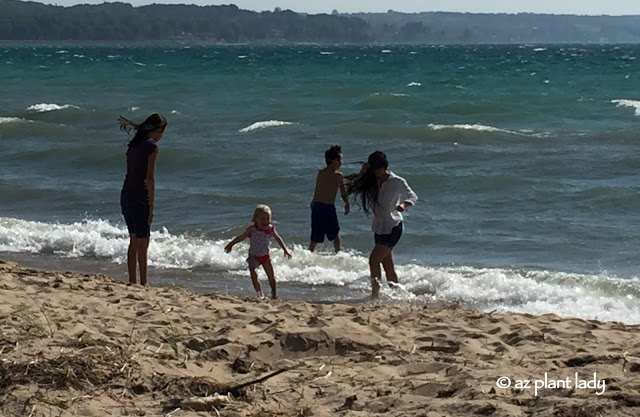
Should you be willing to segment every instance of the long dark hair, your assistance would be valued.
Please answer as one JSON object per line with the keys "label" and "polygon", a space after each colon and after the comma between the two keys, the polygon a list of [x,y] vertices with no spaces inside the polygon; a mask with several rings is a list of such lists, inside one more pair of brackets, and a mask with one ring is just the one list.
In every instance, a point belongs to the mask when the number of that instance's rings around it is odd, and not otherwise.
{"label": "long dark hair", "polygon": [[388,163],[386,155],[381,151],[376,151],[368,156],[368,167],[366,171],[351,182],[347,187],[347,193],[356,196],[356,202],[359,197],[362,208],[366,214],[370,213],[378,202],[379,186],[378,181],[375,175],[375,171],[380,168],[387,169]]}
{"label": "long dark hair", "polygon": [[128,133],[130,130],[129,126],[133,127],[136,131],[135,135],[129,143],[127,147],[135,147],[147,138],[152,131],[159,130],[164,131],[167,125],[167,121],[165,117],[157,113],[154,113],[148,117],[145,121],[140,124],[131,121],[121,116],[117,119],[121,123],[120,129]]}

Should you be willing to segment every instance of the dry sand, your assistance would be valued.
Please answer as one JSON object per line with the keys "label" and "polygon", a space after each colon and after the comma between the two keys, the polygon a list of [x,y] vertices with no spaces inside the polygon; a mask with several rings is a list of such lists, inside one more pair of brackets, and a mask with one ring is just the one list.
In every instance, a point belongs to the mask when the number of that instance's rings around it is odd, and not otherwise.
{"label": "dry sand", "polygon": [[[132,287],[109,277],[27,269],[13,263],[0,261],[0,415],[9,416],[357,416],[546,416],[551,417],[640,416],[640,327],[620,323],[522,314],[484,314],[454,306],[393,306],[321,304],[281,300],[267,301],[217,294],[194,294],[182,289]],[[580,381],[605,384],[595,388],[575,387],[576,372]],[[510,377],[512,387],[503,389],[496,386],[499,377]],[[535,389],[548,373],[547,388]]]}

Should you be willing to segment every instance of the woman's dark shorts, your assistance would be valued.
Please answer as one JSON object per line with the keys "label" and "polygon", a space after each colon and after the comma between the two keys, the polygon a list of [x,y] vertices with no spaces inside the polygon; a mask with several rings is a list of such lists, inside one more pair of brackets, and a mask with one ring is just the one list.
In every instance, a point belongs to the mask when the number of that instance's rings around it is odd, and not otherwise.
{"label": "woman's dark shorts", "polygon": [[150,204],[148,199],[134,199],[121,194],[121,205],[122,213],[126,222],[129,234],[133,234],[138,238],[146,238],[150,236],[150,229],[149,218]]}
{"label": "woman's dark shorts", "polygon": [[374,240],[376,245],[381,245],[389,247],[391,250],[397,244],[401,237],[403,229],[403,223],[401,222],[391,230],[391,233],[387,234],[380,234],[374,233]]}

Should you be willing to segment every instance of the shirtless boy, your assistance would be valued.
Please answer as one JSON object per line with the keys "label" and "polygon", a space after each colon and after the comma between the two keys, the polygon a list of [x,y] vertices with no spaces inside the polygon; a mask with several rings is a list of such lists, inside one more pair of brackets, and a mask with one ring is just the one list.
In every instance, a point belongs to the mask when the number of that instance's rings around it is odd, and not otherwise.
{"label": "shirtless boy", "polygon": [[328,240],[333,242],[334,248],[336,253],[340,251],[341,243],[339,233],[339,225],[335,205],[335,201],[337,190],[340,189],[342,199],[344,202],[344,214],[348,214],[350,207],[345,188],[343,174],[338,170],[342,163],[342,155],[340,146],[335,145],[328,149],[325,153],[326,168],[319,170],[317,176],[315,190],[313,198],[310,204],[311,210],[311,241],[308,249],[313,252],[317,244],[324,242],[325,235]]}

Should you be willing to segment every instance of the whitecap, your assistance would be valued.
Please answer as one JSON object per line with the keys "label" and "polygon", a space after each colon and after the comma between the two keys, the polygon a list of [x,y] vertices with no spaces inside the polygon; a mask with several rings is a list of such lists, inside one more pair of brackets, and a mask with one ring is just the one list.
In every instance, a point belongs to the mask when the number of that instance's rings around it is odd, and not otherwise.
{"label": "whitecap", "polygon": [[434,124],[429,124],[428,127],[434,130],[454,129],[465,130],[470,130],[482,132],[500,132],[505,133],[518,134],[518,132],[497,128],[496,127],[479,124],[456,124],[452,125]]}
{"label": "whitecap", "polygon": [[79,109],[79,107],[70,104],[60,105],[53,103],[50,104],[46,103],[40,103],[29,106],[26,110],[30,111],[43,112],[47,112],[51,111],[62,110],[71,108],[75,109]]}
{"label": "whitecap", "polygon": [[0,124],[7,124],[14,123],[27,122],[27,120],[21,118],[13,117],[0,117]]}
{"label": "whitecap", "polygon": [[617,107],[630,107],[635,109],[635,114],[636,116],[640,116],[640,101],[636,100],[622,99],[611,100],[612,103],[617,104]]}
{"label": "whitecap", "polygon": [[239,132],[244,133],[250,132],[263,129],[274,127],[286,126],[290,125],[294,125],[295,123],[283,121],[275,120],[271,120],[265,121],[256,122],[244,128],[239,130]]}

